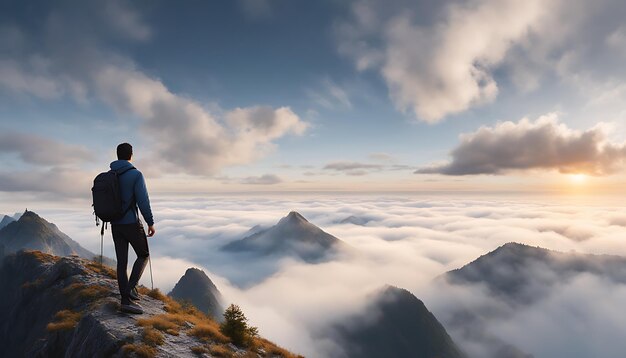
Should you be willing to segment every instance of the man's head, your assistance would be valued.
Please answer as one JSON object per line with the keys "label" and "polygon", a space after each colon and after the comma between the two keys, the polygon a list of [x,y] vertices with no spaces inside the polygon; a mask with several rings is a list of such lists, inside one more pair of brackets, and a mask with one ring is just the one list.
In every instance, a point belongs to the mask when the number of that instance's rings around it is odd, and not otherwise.
{"label": "man's head", "polygon": [[118,160],[131,160],[132,155],[133,153],[132,146],[128,143],[122,143],[117,146],[117,156]]}

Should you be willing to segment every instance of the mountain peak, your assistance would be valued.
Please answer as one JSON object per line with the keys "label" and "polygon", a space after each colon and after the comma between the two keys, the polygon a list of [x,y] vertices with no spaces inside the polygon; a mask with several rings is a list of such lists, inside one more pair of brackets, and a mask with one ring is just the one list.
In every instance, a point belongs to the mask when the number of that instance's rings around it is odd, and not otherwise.
{"label": "mountain peak", "polygon": [[168,295],[173,298],[180,300],[185,300],[189,301],[202,312],[207,313],[216,318],[220,319],[224,308],[222,304],[222,299],[221,294],[217,288],[203,270],[196,268],[189,268],[176,284],[172,290]]}
{"label": "mountain peak", "polygon": [[0,222],[0,229],[4,228],[6,226],[11,223],[15,221],[15,219],[10,216],[6,215],[5,214],[2,218],[2,219]]}
{"label": "mountain peak", "polygon": [[516,242],[509,242],[496,249],[495,251],[504,249],[513,250],[533,249],[537,247],[532,246]]}
{"label": "mountain peak", "polygon": [[214,284],[206,274],[203,270],[196,268],[192,267],[187,269],[185,273],[181,279],[181,281],[184,279],[196,285],[198,284],[203,285],[207,285],[215,289],[216,289]]}
{"label": "mountain peak", "polygon": [[291,211],[288,215],[280,219],[277,224],[265,230],[257,232],[242,239],[230,243],[222,247],[222,250],[254,253],[258,255],[265,255],[296,256],[301,258],[308,262],[316,262],[325,259],[327,254],[332,253],[336,253],[336,249],[343,247],[343,242],[337,238],[327,233],[306,219],[299,213],[295,211]]}
{"label": "mountain peak", "polygon": [[296,211],[291,211],[287,216],[280,220],[283,221],[284,219],[284,221],[292,223],[307,222],[308,224],[308,220],[301,215],[301,214]]}
{"label": "mountain peak", "polygon": [[[433,314],[427,309],[423,302],[407,290],[389,285],[387,285],[372,295],[369,304],[363,312],[343,319],[335,324],[334,339],[339,339],[348,357],[381,357],[385,356],[406,357],[433,357],[462,358],[466,357]],[[374,317],[368,316],[372,312],[377,312]]]}
{"label": "mountain peak", "polygon": [[20,222],[33,221],[44,224],[51,224],[34,212],[32,211],[25,210],[21,217],[16,221]]}
{"label": "mountain peak", "polygon": [[49,222],[34,212],[26,210],[17,221],[10,222],[0,230],[0,243],[4,246],[7,253],[16,252],[23,249],[39,250],[46,253],[62,256],[67,256],[75,254],[88,259],[94,258],[95,254],[84,248],[78,243],[62,232],[58,228],[55,224]]}

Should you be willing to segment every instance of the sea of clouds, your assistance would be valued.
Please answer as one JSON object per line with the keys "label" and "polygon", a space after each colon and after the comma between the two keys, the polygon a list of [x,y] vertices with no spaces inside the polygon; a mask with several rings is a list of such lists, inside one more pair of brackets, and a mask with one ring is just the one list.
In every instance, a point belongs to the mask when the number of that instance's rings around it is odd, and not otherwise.
{"label": "sea of clouds", "polygon": [[[567,252],[625,255],[624,235],[626,228],[626,211],[617,198],[483,196],[347,195],[267,195],[261,197],[239,195],[202,197],[168,196],[155,198],[152,202],[158,235],[150,239],[154,283],[165,292],[169,291],[189,267],[201,267],[216,284],[228,302],[239,303],[253,325],[258,326],[262,335],[292,350],[312,357],[341,356],[341,344],[324,333],[330,323],[358,313],[365,307],[371,294],[386,284],[406,288],[425,302],[426,306],[446,325],[453,308],[462,305],[478,311],[506,312],[486,316],[488,333],[537,357],[619,357],[626,349],[626,314],[622,308],[626,298],[626,287],[601,277],[585,274],[552,288],[553,294],[528,307],[511,307],[491,296],[479,287],[451,288],[433,280],[443,273],[462,266],[508,242],[517,242]],[[311,222],[350,245],[352,250],[332,262],[308,264],[292,259],[249,262],[242,257],[221,252],[218,248],[231,241],[245,237],[254,226],[269,227],[293,210],[298,211]],[[99,253],[100,237],[89,210],[77,206],[61,210],[51,207],[31,208],[90,250]],[[467,341],[461,333],[447,327],[455,340],[466,351],[476,357],[484,356],[488,350],[483,343]],[[105,256],[115,257],[111,237],[107,234],[104,245]],[[339,223],[350,215],[366,221],[364,225]],[[245,277],[254,277],[252,283],[240,284]],[[142,283],[151,285],[147,270]],[[1,208],[11,214],[19,208],[9,210],[5,205]]]}

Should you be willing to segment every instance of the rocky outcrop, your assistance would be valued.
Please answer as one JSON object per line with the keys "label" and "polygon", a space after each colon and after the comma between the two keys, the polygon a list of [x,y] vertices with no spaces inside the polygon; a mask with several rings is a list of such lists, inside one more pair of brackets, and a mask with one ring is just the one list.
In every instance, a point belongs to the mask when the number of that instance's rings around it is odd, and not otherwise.
{"label": "rocky outcrop", "polygon": [[340,344],[347,357],[371,358],[384,357],[445,358],[462,358],[467,357],[456,345],[443,327],[435,317],[425,306],[422,301],[406,290],[388,286],[373,296],[371,301],[363,313],[344,320],[334,325],[334,337]]}
{"label": "rocky outcrop", "polygon": [[219,320],[221,319],[224,308],[222,296],[218,289],[206,274],[202,270],[195,268],[189,268],[168,295],[171,297],[180,301],[187,301],[194,305],[201,312],[206,313]]}
{"label": "rocky outcrop", "polygon": [[5,357],[119,357],[123,356],[188,357],[226,355],[243,355],[250,354],[263,357],[294,356],[288,352],[263,339],[257,338],[253,348],[239,348],[229,343],[229,339],[220,333],[218,323],[193,308],[185,308],[163,295],[158,290],[150,291],[142,287],[142,303],[145,313],[141,315],[128,315],[120,312],[114,271],[91,261],[74,256],[62,257],[45,254],[38,251],[21,251],[6,257],[0,270],[0,332],[0,343]]}

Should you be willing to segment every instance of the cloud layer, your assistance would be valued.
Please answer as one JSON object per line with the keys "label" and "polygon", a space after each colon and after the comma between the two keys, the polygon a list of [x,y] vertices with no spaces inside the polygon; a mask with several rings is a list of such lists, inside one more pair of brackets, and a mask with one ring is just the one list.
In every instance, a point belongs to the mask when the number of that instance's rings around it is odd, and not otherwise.
{"label": "cloud layer", "polygon": [[484,126],[472,133],[461,135],[461,142],[451,153],[452,159],[449,163],[417,169],[416,174],[427,174],[432,173],[448,175],[502,174],[510,171],[535,169],[546,170],[557,170],[562,173],[582,173],[592,175],[608,175],[623,169],[626,158],[626,143],[613,143],[609,141],[606,128],[601,124],[585,131],[574,130],[559,122],[558,117],[554,114],[541,117],[534,121],[523,119],[518,122],[502,122],[493,127]]}
{"label": "cloud layer", "polygon": [[[365,197],[337,196],[274,196],[258,197],[240,196],[203,198],[167,197],[152,198],[159,234],[150,241],[156,285],[168,291],[188,266],[203,267],[229,301],[241,304],[252,324],[259,326],[262,334],[293,350],[312,357],[341,356],[341,345],[320,334],[328,325],[361,309],[367,303],[366,296],[386,283],[406,288],[419,297],[443,322],[451,309],[462,304],[478,308],[504,309],[501,302],[495,301],[478,287],[456,292],[432,286],[432,279],[449,270],[460,267],[502,244],[513,241],[569,252],[626,254],[622,238],[626,217],[619,214],[620,203],[611,200],[551,198],[539,199],[504,197],[493,200],[444,196],[436,197]],[[538,318],[549,317],[556,322],[570,322],[570,326],[583,325],[594,332],[595,337],[614,337],[626,327],[626,316],[619,314],[624,287],[604,282],[600,277],[580,277],[559,287],[549,299],[508,318],[491,321],[491,330],[498,333],[498,337],[538,356],[565,357],[575,356],[564,342],[576,342],[575,346],[588,356],[616,356],[611,353],[623,348],[619,342],[589,341],[584,332],[576,330],[557,330],[548,334],[550,325]],[[219,251],[220,246],[244,236],[256,225],[270,226],[291,210],[298,210],[310,221],[350,244],[357,252],[336,261],[313,265],[291,260],[278,262],[278,271],[266,280],[247,288],[238,288],[229,281],[265,269]],[[88,212],[82,209],[61,211],[51,208],[39,212],[89,249],[98,251],[99,235]],[[567,298],[582,308],[581,315],[572,315],[568,309],[554,310],[555,306],[572,307]],[[485,347],[476,347],[452,332],[466,350],[480,353]],[[349,216],[368,218],[364,225],[338,223]],[[609,298],[599,306],[596,292],[605,292]],[[609,317],[606,312],[612,312],[610,325],[590,317]],[[112,242],[105,239],[105,253],[113,254]],[[520,335],[524,331],[545,333]]]}

